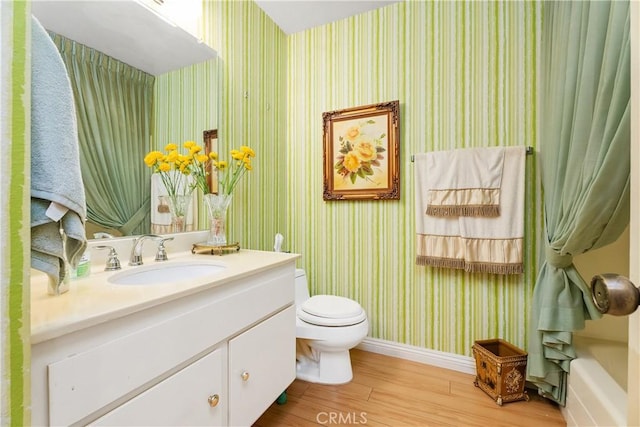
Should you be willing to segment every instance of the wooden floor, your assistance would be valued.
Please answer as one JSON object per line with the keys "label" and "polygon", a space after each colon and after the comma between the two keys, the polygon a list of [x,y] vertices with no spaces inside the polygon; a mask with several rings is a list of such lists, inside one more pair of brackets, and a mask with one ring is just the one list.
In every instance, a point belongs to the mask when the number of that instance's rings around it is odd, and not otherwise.
{"label": "wooden floor", "polygon": [[351,353],[354,377],[351,383],[338,386],[319,385],[297,380],[287,389],[287,403],[283,405],[273,404],[253,426],[258,427],[285,426],[299,427],[312,426],[362,425],[367,426],[546,426],[567,426],[557,405],[538,396],[535,391],[529,391],[530,401],[509,402],[499,407],[494,400],[473,384],[474,376],[405,360],[354,349]]}

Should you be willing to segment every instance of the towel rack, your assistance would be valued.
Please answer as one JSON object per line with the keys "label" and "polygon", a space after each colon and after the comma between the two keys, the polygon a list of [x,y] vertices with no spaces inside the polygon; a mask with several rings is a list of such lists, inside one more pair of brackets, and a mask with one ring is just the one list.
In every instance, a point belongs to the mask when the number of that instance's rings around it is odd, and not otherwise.
{"label": "towel rack", "polygon": [[[534,151],[532,146],[527,146],[526,149],[526,153],[527,155],[531,155],[535,152]],[[414,156],[412,153],[411,158],[411,162],[414,162]]]}

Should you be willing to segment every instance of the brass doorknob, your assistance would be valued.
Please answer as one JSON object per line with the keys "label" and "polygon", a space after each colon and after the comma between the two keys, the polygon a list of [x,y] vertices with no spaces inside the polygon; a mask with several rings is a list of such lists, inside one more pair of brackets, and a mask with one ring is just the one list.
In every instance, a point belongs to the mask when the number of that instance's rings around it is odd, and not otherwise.
{"label": "brass doorknob", "polygon": [[212,407],[216,407],[219,402],[219,395],[217,394],[215,394],[208,397],[208,402],[211,408]]}
{"label": "brass doorknob", "polygon": [[248,380],[250,376],[248,372],[247,371],[243,371],[241,375],[241,377],[243,381],[247,381]]}

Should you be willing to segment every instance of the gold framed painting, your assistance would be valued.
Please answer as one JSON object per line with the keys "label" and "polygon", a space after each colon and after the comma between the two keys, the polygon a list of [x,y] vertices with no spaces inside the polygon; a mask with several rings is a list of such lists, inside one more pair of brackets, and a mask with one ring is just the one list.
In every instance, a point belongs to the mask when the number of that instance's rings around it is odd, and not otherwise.
{"label": "gold framed painting", "polygon": [[[216,128],[212,130],[207,130],[203,131],[203,139],[206,153],[214,152],[218,152],[218,133]],[[208,172],[207,177],[207,181],[210,193],[214,194],[218,194],[218,180],[217,169],[212,166]]]}
{"label": "gold framed painting", "polygon": [[399,101],[394,101],[351,108],[323,113],[324,169],[323,200],[400,200],[399,159],[400,136],[399,123]]}

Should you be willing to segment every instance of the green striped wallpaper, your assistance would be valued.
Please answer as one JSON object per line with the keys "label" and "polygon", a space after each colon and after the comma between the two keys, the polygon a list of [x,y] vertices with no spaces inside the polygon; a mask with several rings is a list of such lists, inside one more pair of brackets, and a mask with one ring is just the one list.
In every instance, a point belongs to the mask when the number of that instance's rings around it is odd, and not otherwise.
{"label": "green striped wallpaper", "polygon": [[244,177],[234,192],[233,201],[228,214],[228,238],[233,241],[239,241],[242,247],[272,251],[275,233],[280,232],[286,235],[286,222],[285,201],[287,191],[284,172],[292,166],[285,163],[288,146],[286,138],[285,94],[286,90],[285,69],[286,36],[253,1],[204,1],[203,39],[218,51],[221,63],[221,84],[222,90],[219,133],[220,151],[228,156],[229,149],[245,145],[252,147],[256,153],[252,171]]}
{"label": "green striped wallpaper", "polygon": [[169,142],[181,143],[187,140],[193,140],[202,144],[202,134],[204,130],[217,128],[219,111],[218,62],[218,58],[180,69],[176,71],[157,76],[154,91],[154,99],[155,131],[153,136],[154,144],[161,148]]}
{"label": "green striped wallpaper", "polygon": [[[245,176],[235,191],[228,219],[228,239],[240,242],[242,247],[270,250],[273,246],[273,236],[278,232],[284,232],[285,220],[284,204],[285,194],[285,96],[285,35],[252,1],[203,1],[202,39],[218,51],[218,58],[156,77],[154,111],[155,123],[152,148],[163,148],[167,142],[180,143],[187,140],[202,142],[202,131],[219,128],[218,151],[223,158],[229,159],[229,150],[247,144],[256,151],[257,156],[253,163],[254,170]],[[199,212],[199,228],[207,227],[206,213],[200,203]]]}
{"label": "green striped wallpaper", "polygon": [[[211,60],[177,70],[156,77],[154,88],[154,130],[150,149],[156,149],[163,150],[167,143],[173,142],[181,146],[183,142],[191,140],[203,145],[203,130],[218,129],[219,117],[219,106],[221,97],[219,73],[220,61],[216,58]],[[198,203],[199,220],[198,229],[204,229],[207,225],[206,214],[202,203]]]}
{"label": "green striped wallpaper", "polygon": [[[372,337],[468,356],[475,339],[500,337],[525,348],[528,308],[535,279],[537,231],[541,229],[539,190],[535,155],[527,158],[526,234],[525,274],[520,276],[496,276],[415,266],[414,184],[410,154],[435,150],[484,146],[536,145],[536,77],[541,5],[533,2],[403,2],[288,37],[287,96],[287,176],[289,225],[287,233],[293,251],[303,254],[302,265],[307,269],[313,292],[343,295],[359,300],[370,316]],[[398,99],[401,104],[401,200],[397,202],[324,202],[322,198],[322,112]]]}
{"label": "green striped wallpaper", "polygon": [[[301,265],[307,270],[313,293],[332,293],[357,299],[369,313],[372,337],[469,356],[475,339],[500,337],[524,348],[526,342],[528,309],[536,274],[537,234],[541,228],[541,206],[535,156],[527,157],[526,234],[526,273],[518,276],[497,276],[415,266],[414,184],[410,154],[434,150],[484,146],[536,145],[536,83],[539,49],[541,4],[532,2],[404,2],[287,37],[287,210],[289,217],[286,238],[292,251],[303,254]],[[324,202],[322,196],[322,113],[327,111],[399,99],[401,106],[401,201]]]}
{"label": "green striped wallpaper", "polygon": [[[535,155],[527,157],[526,234],[525,274],[518,276],[493,276],[415,266],[414,186],[411,153],[464,147],[525,145],[536,147],[536,89],[542,4],[538,2],[404,2],[286,37],[252,1],[205,1],[202,37],[219,52],[221,92],[219,123],[222,151],[245,143],[257,150],[256,169],[237,190],[230,212],[230,239],[238,239],[243,247],[271,250],[276,231],[285,234],[285,249],[302,254],[299,266],[306,268],[313,292],[343,295],[359,300],[370,316],[372,337],[469,356],[474,339],[500,337],[525,348],[529,305],[537,267],[537,240],[542,228],[540,192]],[[324,202],[322,198],[322,112],[397,99],[401,102],[401,201]]]}
{"label": "green striped wallpaper", "polygon": [[30,425],[29,409],[30,393],[28,369],[30,356],[29,287],[22,284],[29,283],[29,246],[24,243],[29,241],[30,225],[24,219],[29,217],[29,211],[30,119],[30,58],[28,48],[30,44],[30,5],[25,2],[4,2],[0,3],[0,41],[1,61],[0,126],[3,144],[0,160],[2,175],[0,179],[0,192],[3,196],[2,214],[0,220],[0,237],[4,245],[0,251],[1,261],[0,276],[0,325],[2,329],[0,336],[0,425]]}

